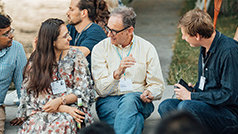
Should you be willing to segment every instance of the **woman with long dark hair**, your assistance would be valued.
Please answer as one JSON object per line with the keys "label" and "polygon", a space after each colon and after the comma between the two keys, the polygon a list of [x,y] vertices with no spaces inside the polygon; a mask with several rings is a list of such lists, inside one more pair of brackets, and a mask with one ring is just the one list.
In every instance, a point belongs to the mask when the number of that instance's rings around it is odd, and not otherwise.
{"label": "woman with long dark hair", "polygon": [[[24,121],[19,133],[69,133],[71,134],[76,133],[76,122],[80,123],[84,120],[86,124],[90,124],[92,121],[92,117],[90,114],[90,107],[94,98],[94,92],[92,89],[92,81],[87,67],[88,63],[85,57],[78,49],[70,48],[69,43],[71,39],[66,26],[62,20],[58,19],[49,19],[43,22],[39,31],[38,38],[35,51],[32,54],[24,70],[24,78],[22,88],[22,95],[20,101],[20,105],[18,109],[17,119],[11,121],[12,126]],[[84,108],[83,112],[77,109],[77,99],[83,100],[82,101]]]}

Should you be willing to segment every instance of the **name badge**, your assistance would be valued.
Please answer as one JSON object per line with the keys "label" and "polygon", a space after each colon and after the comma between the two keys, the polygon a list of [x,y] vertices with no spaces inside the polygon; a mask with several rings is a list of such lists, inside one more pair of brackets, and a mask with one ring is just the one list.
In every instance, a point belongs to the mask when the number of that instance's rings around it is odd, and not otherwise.
{"label": "name badge", "polygon": [[120,89],[121,92],[128,91],[133,91],[132,83],[131,79],[122,79],[124,78],[120,79],[119,85]]}
{"label": "name badge", "polygon": [[200,77],[199,90],[200,88],[203,92],[205,83],[206,78],[203,76]]}
{"label": "name badge", "polygon": [[57,80],[59,81],[51,82],[51,85],[53,94],[57,94],[66,92],[67,91],[66,87],[65,82],[64,80]]}

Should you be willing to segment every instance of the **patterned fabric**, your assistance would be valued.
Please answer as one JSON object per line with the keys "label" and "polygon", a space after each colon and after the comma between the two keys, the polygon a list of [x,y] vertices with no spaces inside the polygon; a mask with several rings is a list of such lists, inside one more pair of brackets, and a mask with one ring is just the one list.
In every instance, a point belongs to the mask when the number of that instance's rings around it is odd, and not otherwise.
{"label": "patterned fabric", "polygon": [[[20,93],[22,81],[22,73],[23,69],[25,66],[27,61],[24,49],[23,50],[23,45],[16,41],[12,41],[12,46],[0,50],[0,105],[2,105],[5,99],[7,92],[12,81],[14,82],[16,90],[17,90],[18,98],[20,98]],[[16,98],[11,98],[14,99]]]}
{"label": "patterned fabric", "polygon": [[[123,48],[119,45],[115,45],[111,44],[110,38],[105,39],[97,44],[94,48],[92,52],[92,74],[95,82],[96,90],[100,97],[105,97],[109,95],[119,95],[129,93],[120,91],[119,86],[119,80],[113,79],[113,72],[118,68],[121,61],[119,54],[120,54],[122,58],[127,56],[130,52],[136,60],[136,64],[125,70],[125,75],[122,75],[122,79],[126,78],[132,80],[133,92],[142,92],[147,89],[155,96],[155,100],[161,98],[164,90],[164,82],[161,68],[158,55],[153,45],[147,41],[138,36],[134,35],[131,44]],[[131,52],[130,50],[131,47]]]}
{"label": "patterned fabric", "polygon": [[[94,92],[92,88],[92,81],[87,67],[88,63],[86,59],[82,53],[77,49],[70,48],[67,55],[61,61],[59,65],[59,69],[61,77],[65,81],[67,88],[67,92],[53,95],[53,93],[45,95],[46,96],[41,95],[37,98],[34,98],[32,94],[28,95],[26,92],[26,88],[29,82],[24,79],[22,88],[21,93],[22,91],[22,96],[20,100],[20,105],[18,108],[17,118],[18,117],[28,118],[24,123],[18,132],[23,134],[28,133],[46,133],[48,134],[53,133],[57,133],[72,134],[76,133],[76,123],[71,115],[67,113],[59,113],[61,112],[53,113],[49,113],[42,111],[42,107],[49,101],[58,97],[64,96],[72,93],[82,98],[83,105],[87,111],[85,119],[87,125],[93,122],[90,109],[95,96]],[[53,74],[53,79],[57,81],[57,74],[56,76],[57,68],[55,68]],[[76,103],[69,106],[77,107]],[[30,67],[32,63],[30,63],[28,67]]]}

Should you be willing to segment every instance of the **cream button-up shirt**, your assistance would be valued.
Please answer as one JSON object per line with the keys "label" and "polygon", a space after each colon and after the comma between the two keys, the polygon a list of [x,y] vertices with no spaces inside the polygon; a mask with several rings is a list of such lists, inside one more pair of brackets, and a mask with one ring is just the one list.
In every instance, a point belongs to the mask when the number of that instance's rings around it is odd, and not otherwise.
{"label": "cream button-up shirt", "polygon": [[[120,78],[130,79],[132,80],[133,92],[142,92],[147,89],[154,95],[155,99],[160,99],[165,87],[162,72],[158,55],[153,45],[149,42],[133,34],[132,42],[127,46],[123,48],[119,45],[115,45],[111,44],[110,38],[107,38],[98,43],[92,50],[92,74],[94,81],[95,85],[95,89],[97,93],[100,97],[104,97],[108,96],[119,95],[129,93],[127,92],[121,92],[119,88],[119,84],[120,80],[116,80],[113,76],[113,72],[119,67],[121,61],[120,56],[123,58],[127,56],[130,50],[130,55],[132,54],[136,61],[135,65],[131,66],[132,67],[126,69],[125,74]],[[131,52],[130,49],[131,47]]]}

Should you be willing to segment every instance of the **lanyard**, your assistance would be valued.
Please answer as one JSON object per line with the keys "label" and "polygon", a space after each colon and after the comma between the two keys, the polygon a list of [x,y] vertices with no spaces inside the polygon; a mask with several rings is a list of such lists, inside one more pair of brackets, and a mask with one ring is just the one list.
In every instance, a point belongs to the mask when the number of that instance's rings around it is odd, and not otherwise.
{"label": "lanyard", "polygon": [[[116,48],[117,52],[120,58],[121,61],[122,59],[122,57],[119,52],[117,46]],[[130,53],[134,43],[134,39],[133,42],[133,44],[132,44],[128,53],[127,56],[128,57]]]}
{"label": "lanyard", "polygon": [[78,35],[76,39],[75,40],[74,46],[75,46],[77,42],[79,39],[79,38],[81,35],[86,29],[87,28],[94,22],[92,22],[90,23],[85,27],[84,28]]}
{"label": "lanyard", "polygon": [[62,53],[64,52],[61,52],[59,59],[59,61],[57,71],[57,77],[61,80],[62,80],[62,76],[61,78],[59,70],[59,65],[61,61]]}
{"label": "lanyard", "polygon": [[[119,52],[117,47],[115,46],[118,54],[120,58],[121,61],[122,59],[122,57]],[[132,44],[128,53],[127,56],[128,57],[130,53],[134,43],[134,39],[133,42],[133,44]],[[124,75],[125,77],[125,72]],[[123,55],[123,54],[122,53],[122,55]]]}
{"label": "lanyard", "polygon": [[202,76],[204,76],[205,68],[206,65],[211,55],[211,53],[209,53],[207,58],[204,64],[204,57],[202,55],[202,69],[203,67],[202,72]]}
{"label": "lanyard", "polygon": [[[205,68],[206,65],[211,55],[210,51],[208,55],[208,56],[206,60],[207,61],[204,61],[204,57],[202,55],[202,76],[204,76]],[[217,40],[221,37],[221,33],[219,31],[219,34]],[[205,62],[205,63],[204,64],[204,62]]]}

